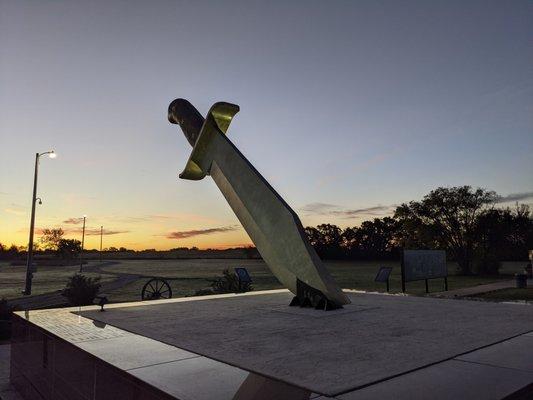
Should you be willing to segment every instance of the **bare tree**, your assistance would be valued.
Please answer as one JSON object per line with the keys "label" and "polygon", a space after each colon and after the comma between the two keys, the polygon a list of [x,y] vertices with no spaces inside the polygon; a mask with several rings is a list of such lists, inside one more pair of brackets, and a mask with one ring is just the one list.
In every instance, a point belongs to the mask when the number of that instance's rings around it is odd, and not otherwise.
{"label": "bare tree", "polygon": [[48,229],[42,229],[42,235],[40,238],[40,242],[46,250],[58,250],[58,246],[64,235],[64,231],[60,228],[54,228]]}

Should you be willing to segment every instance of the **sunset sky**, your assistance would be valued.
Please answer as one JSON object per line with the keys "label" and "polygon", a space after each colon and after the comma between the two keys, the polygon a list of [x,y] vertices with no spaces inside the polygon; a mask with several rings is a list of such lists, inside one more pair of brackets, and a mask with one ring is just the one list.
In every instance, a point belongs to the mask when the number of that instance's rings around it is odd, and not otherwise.
{"label": "sunset sky", "polygon": [[86,248],[98,248],[100,225],[105,226],[104,246],[166,249],[183,246],[226,248],[251,243],[211,178],[196,182],[177,179],[192,149],[178,127],[167,122],[167,105],[178,96],[188,99],[205,115],[212,103],[223,100],[241,105],[227,135],[296,211],[306,226],[326,222],[355,227],[363,220],[389,214],[395,205],[421,197],[435,187],[467,184],[493,189],[506,198],[507,202],[533,203],[533,23],[533,7],[530,1],[210,1],[0,1],[0,243],[27,245],[35,153],[55,149],[57,159],[41,159],[38,195],[44,203],[37,207],[36,229],[62,227],[69,237],[81,239],[80,216],[87,214]]}

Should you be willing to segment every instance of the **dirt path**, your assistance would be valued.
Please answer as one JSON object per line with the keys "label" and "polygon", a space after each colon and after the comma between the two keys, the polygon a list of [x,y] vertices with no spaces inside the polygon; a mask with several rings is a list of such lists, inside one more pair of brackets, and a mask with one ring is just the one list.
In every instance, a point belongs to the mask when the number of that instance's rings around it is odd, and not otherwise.
{"label": "dirt path", "polygon": [[[508,280],[470,287],[447,291],[434,293],[431,294],[432,297],[447,298],[457,298],[461,297],[472,296],[497,290],[511,288],[515,287],[516,283],[514,279],[512,280]],[[529,284],[531,286],[531,279]]]}

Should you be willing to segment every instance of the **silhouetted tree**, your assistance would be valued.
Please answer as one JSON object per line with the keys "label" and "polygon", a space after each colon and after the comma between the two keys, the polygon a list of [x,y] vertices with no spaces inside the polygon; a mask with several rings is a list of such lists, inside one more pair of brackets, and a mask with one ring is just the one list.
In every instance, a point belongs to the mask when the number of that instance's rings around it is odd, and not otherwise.
{"label": "silhouetted tree", "polygon": [[347,258],[360,258],[361,256],[359,245],[358,228],[354,227],[348,227],[341,233],[341,241],[340,245],[343,251],[344,256]]}
{"label": "silhouetted tree", "polygon": [[325,257],[334,259],[342,257],[341,242],[342,229],[335,225],[329,224],[322,224],[317,226],[317,230],[319,231],[324,244],[325,250],[326,252]]}
{"label": "silhouetted tree", "polygon": [[407,204],[403,204],[397,208],[394,215],[401,227],[400,237],[403,247],[425,248],[439,248],[446,249],[457,262],[463,274],[471,274],[476,238],[476,229],[477,219],[497,198],[496,193],[479,188],[474,190],[469,186],[447,188],[437,188],[424,197],[422,201],[412,201]]}
{"label": "silhouetted tree", "polygon": [[6,246],[2,244],[0,244],[0,259],[10,260],[18,258],[22,255],[24,251],[24,247],[19,247],[14,244],[12,244],[9,248]]}
{"label": "silhouetted tree", "polygon": [[57,248],[57,254],[64,258],[71,259],[77,257],[81,251],[81,243],[79,240],[71,239],[60,239]]}
{"label": "silhouetted tree", "polygon": [[518,258],[526,258],[528,249],[532,247],[533,233],[533,222],[530,216],[529,207],[525,205],[518,206],[513,210],[509,208],[501,209],[490,209],[479,215],[476,221],[475,233],[477,237],[474,261],[474,267],[477,273],[492,274],[497,274],[502,260],[510,260]]}
{"label": "silhouetted tree", "polygon": [[48,229],[42,229],[42,235],[40,238],[40,242],[46,250],[57,250],[59,243],[62,239],[64,235],[64,231],[60,228],[54,228]]}
{"label": "silhouetted tree", "polygon": [[393,259],[399,257],[401,248],[424,249],[445,249],[448,253],[448,258],[457,261],[463,273],[496,274],[502,260],[526,260],[528,249],[533,249],[533,221],[528,205],[516,205],[515,209],[495,207],[495,201],[498,197],[495,192],[482,189],[473,189],[469,186],[448,188],[438,188],[432,191],[420,201],[413,201],[396,208],[394,217],[376,218],[371,221],[365,221],[358,227],[348,227],[343,230],[334,225],[324,224],[314,227],[306,227],[305,231],[311,244],[321,258],[378,259]]}
{"label": "silhouetted tree", "polygon": [[321,224],[315,228],[311,227],[304,228],[310,242],[319,256],[322,258],[334,259],[343,257],[343,251],[341,247],[341,240],[342,230],[338,226],[330,224]]}
{"label": "silhouetted tree", "polygon": [[364,221],[355,233],[355,240],[358,246],[359,253],[364,255],[365,258],[377,259],[382,258],[389,258],[393,256],[397,256],[399,247],[397,238],[398,230],[398,222],[394,219],[390,217],[376,218],[372,221]]}

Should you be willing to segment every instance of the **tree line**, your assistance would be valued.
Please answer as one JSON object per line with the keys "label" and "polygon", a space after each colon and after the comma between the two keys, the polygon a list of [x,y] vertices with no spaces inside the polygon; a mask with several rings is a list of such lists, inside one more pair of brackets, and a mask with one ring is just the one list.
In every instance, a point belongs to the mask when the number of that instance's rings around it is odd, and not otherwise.
{"label": "tree line", "polygon": [[[497,274],[502,261],[519,260],[527,259],[529,249],[533,249],[533,221],[529,206],[516,204],[514,208],[497,206],[500,197],[495,192],[469,186],[446,188],[440,187],[432,191],[421,200],[402,204],[395,209],[393,215],[362,222],[359,227],[348,227],[343,229],[331,223],[304,228],[310,242],[322,259],[392,259],[399,260],[402,249],[446,249],[448,259],[456,261],[463,274]],[[66,259],[76,257],[81,249],[81,241],[73,239],[66,239],[61,228],[44,230],[37,246],[43,251]],[[0,243],[0,258],[9,259],[22,255],[25,250],[14,245],[8,248]],[[123,247],[118,248],[111,247],[103,250],[109,252],[134,252]],[[178,248],[173,250],[198,250],[195,248]],[[249,248],[250,256],[256,253],[255,248]],[[148,249],[143,252],[156,252],[155,249]]]}
{"label": "tree line", "polygon": [[[39,241],[34,242],[33,249],[36,252],[51,253],[64,259],[71,259],[77,257],[81,250],[81,241],[74,239],[68,239],[64,238],[64,231],[60,228],[53,228],[51,229],[43,229]],[[19,258],[26,255],[28,247],[12,245],[8,247],[0,243],[0,259],[10,259]]]}
{"label": "tree line", "polygon": [[396,208],[392,216],[365,221],[358,227],[349,227],[342,229],[335,225],[325,224],[305,228],[309,240],[321,258],[330,259],[400,259],[401,249],[446,249],[448,259],[456,261],[462,274],[496,274],[503,260],[523,260],[527,259],[529,249],[533,249],[533,221],[529,206],[516,204],[514,208],[496,206],[500,197],[495,192],[469,186],[447,188],[440,187],[432,191],[421,200],[402,204]]}

